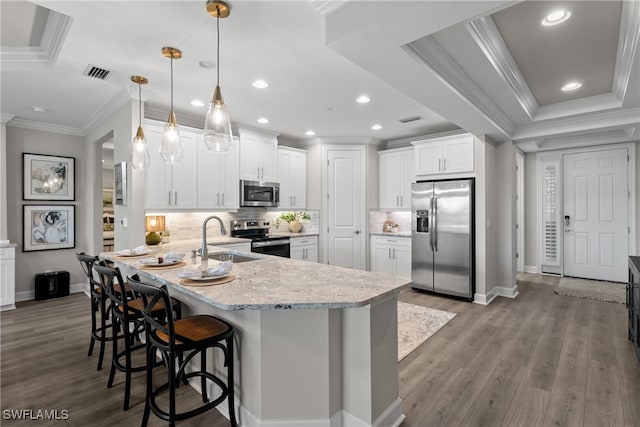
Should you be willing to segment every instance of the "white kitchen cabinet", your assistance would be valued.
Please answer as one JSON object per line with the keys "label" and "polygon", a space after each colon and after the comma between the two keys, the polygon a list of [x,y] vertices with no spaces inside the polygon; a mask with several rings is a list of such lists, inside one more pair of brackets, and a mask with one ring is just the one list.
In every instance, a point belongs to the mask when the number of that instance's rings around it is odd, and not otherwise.
{"label": "white kitchen cabinet", "polygon": [[250,130],[240,128],[238,132],[240,141],[240,175],[241,179],[267,182],[277,182],[278,149],[276,136],[265,134]]}
{"label": "white kitchen cabinet", "polygon": [[314,262],[318,263],[318,236],[307,236],[305,237],[300,237],[290,238],[290,258]]}
{"label": "white kitchen cabinet", "polygon": [[426,175],[440,175],[474,172],[474,137],[470,134],[461,134],[444,137],[412,142],[415,150],[415,174],[419,176]]}
{"label": "white kitchen cabinet", "polygon": [[198,194],[198,208],[205,209],[217,209],[234,210],[239,208],[239,163],[238,148],[237,144],[231,146],[227,152],[217,152],[209,151],[204,144],[198,144],[198,153],[197,166],[198,184],[197,188]]}
{"label": "white kitchen cabinet", "polygon": [[6,248],[0,248],[0,310],[4,310],[15,309],[15,247],[8,247]]}
{"label": "white kitchen cabinet", "polygon": [[163,131],[163,126],[154,124],[146,124],[145,132],[149,146],[151,164],[147,168],[145,209],[193,209],[198,207],[197,147],[200,136],[197,130],[184,127],[180,127],[181,138],[184,148],[184,157],[180,163],[173,165],[165,164],[160,156],[159,152]]}
{"label": "white kitchen cabinet", "polygon": [[392,275],[411,278],[411,239],[406,237],[393,238],[384,236],[371,236],[370,244],[371,256],[371,271],[384,273]]}
{"label": "white kitchen cabinet", "polygon": [[304,209],[306,206],[306,184],[307,162],[307,151],[285,147],[278,147],[278,181],[280,185],[280,198],[279,207],[283,209]]}
{"label": "white kitchen cabinet", "polygon": [[415,182],[415,175],[414,170],[415,166],[413,149],[400,149],[384,151],[378,153],[379,165],[379,207],[382,209],[407,208],[411,208],[411,183]]}

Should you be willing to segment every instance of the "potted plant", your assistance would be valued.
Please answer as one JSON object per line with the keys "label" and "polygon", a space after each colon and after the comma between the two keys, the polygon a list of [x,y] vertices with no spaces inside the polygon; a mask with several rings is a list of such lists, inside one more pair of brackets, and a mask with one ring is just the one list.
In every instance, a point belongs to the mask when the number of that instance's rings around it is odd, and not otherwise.
{"label": "potted plant", "polygon": [[308,213],[303,211],[297,212],[283,212],[280,216],[276,218],[276,228],[278,228],[283,221],[288,223],[290,231],[294,233],[300,232],[302,228],[301,220],[310,220],[311,218]]}

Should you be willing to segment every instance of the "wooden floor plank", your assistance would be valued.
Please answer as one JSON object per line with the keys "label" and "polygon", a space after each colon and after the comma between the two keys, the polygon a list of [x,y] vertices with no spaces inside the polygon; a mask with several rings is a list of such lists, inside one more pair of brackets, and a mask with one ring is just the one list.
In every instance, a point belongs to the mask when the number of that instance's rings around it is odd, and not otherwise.
{"label": "wooden floor plank", "polygon": [[[624,305],[560,296],[552,292],[557,277],[520,273],[518,283],[520,294],[516,299],[499,298],[485,306],[410,290],[403,291],[399,297],[402,301],[457,313],[452,320],[399,364],[405,427],[445,426],[564,426],[637,425],[640,409],[640,365],[627,338],[626,309]],[[38,422],[39,426],[139,425],[143,411],[144,375],[134,375],[132,390],[132,408],[122,412],[123,377],[117,375],[115,387],[107,390],[108,365],[100,372],[96,371],[97,349],[92,357],[87,357],[89,338],[89,299],[81,293],[64,298],[18,304],[18,310],[0,313],[0,387],[2,409],[70,409],[70,419],[66,421]],[[216,410],[184,422],[180,426],[225,426],[229,423]],[[187,400],[198,398],[191,387],[180,387],[179,394]],[[26,426],[34,423],[2,420],[2,426]],[[152,415],[150,426],[166,425]],[[112,350],[108,346],[106,356],[108,361]]]}

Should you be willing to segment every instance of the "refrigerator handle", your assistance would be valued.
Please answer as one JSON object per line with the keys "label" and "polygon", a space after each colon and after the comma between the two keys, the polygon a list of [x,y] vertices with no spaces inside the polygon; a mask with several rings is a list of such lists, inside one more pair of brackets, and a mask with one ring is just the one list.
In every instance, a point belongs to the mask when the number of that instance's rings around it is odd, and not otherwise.
{"label": "refrigerator handle", "polygon": [[433,236],[435,223],[434,225],[434,212],[433,214],[434,200],[432,196],[430,199],[430,211],[429,209],[430,214],[430,218],[429,220],[431,224],[431,229],[429,235],[429,240],[430,248],[433,253],[434,249]]}
{"label": "refrigerator handle", "polygon": [[437,209],[437,197],[432,198],[434,202],[433,213],[433,231],[432,229],[434,251],[437,252],[438,250],[438,236]]}

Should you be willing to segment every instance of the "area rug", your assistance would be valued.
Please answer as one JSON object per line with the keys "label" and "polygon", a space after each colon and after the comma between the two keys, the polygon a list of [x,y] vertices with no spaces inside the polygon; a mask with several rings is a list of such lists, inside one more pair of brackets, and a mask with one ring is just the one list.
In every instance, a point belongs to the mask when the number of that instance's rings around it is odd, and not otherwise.
{"label": "area rug", "polygon": [[435,333],[457,314],[407,303],[398,302],[398,360],[400,361]]}
{"label": "area rug", "polygon": [[568,277],[563,277],[558,284],[554,288],[554,292],[558,294],[563,295],[617,303],[625,304],[626,300],[626,283],[600,281]]}

